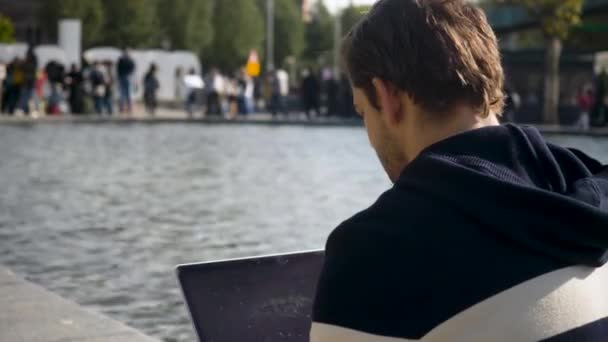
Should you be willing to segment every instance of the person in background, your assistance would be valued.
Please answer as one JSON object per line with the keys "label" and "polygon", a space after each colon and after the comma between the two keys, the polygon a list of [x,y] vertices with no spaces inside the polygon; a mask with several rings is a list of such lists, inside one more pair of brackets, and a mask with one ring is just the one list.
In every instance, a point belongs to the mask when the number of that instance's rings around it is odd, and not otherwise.
{"label": "person in background", "polygon": [[307,68],[302,71],[302,76],[303,78],[301,86],[301,93],[302,101],[305,113],[307,118],[311,118],[311,111],[314,111],[317,117],[321,115],[320,110],[320,84],[318,79],[314,73],[309,71]]}
{"label": "person in background", "polygon": [[37,70],[36,74],[36,78],[34,86],[33,101],[34,106],[33,107],[32,115],[37,117],[44,114],[45,102],[45,86],[48,82],[47,76],[45,70]]}
{"label": "person in background", "polygon": [[62,94],[63,90],[63,86],[65,81],[65,73],[64,66],[60,63],[54,60],[47,63],[45,70],[47,77],[50,90],[50,94],[46,106],[47,107],[46,112],[50,114],[59,114],[62,112],[61,107],[64,99]]}
{"label": "person in background", "polygon": [[6,74],[2,83],[2,106],[0,112],[10,115],[9,106],[12,100],[13,84],[13,71],[15,70],[15,66],[17,59],[15,58],[9,62],[6,66]]}
{"label": "person in background", "polygon": [[521,99],[517,92],[511,87],[505,85],[505,90],[504,90],[506,98],[505,101],[505,106],[503,114],[503,120],[506,122],[515,122],[515,115],[521,104]]}
{"label": "person in background", "polygon": [[208,85],[207,100],[207,113],[210,115],[222,115],[223,112],[221,104],[221,96],[223,91],[224,85],[223,83],[224,81],[218,70],[214,68],[212,68],[208,76],[207,82],[204,82]]}
{"label": "person in background", "polygon": [[238,115],[239,109],[238,101],[239,99],[239,86],[237,78],[230,78],[226,77],[224,84],[224,92],[226,100],[226,108],[225,112],[226,114],[226,118],[230,119],[234,119]]}
{"label": "person in background", "polygon": [[339,115],[339,83],[334,72],[332,71],[329,76],[325,84],[325,89],[327,97],[327,115]]}
{"label": "person in background", "polygon": [[185,93],[183,78],[184,77],[183,73],[183,69],[180,65],[176,70],[175,72],[174,79],[174,91],[175,99],[174,106],[176,107],[180,107],[184,100],[184,91]]}
{"label": "person in background", "polygon": [[254,103],[254,82],[252,78],[242,69],[237,79],[238,87],[238,110],[239,114],[246,115],[253,111]]}
{"label": "person in background", "polygon": [[252,92],[253,94],[252,99],[253,103],[251,108],[252,112],[257,112],[261,111],[265,104],[265,96],[264,91],[265,77],[261,76],[262,77],[254,77],[252,80]]}
{"label": "person in background", "polygon": [[159,82],[156,75],[157,67],[153,62],[150,66],[145,76],[143,81],[144,97],[144,102],[146,110],[149,115],[155,115],[157,104],[157,92],[160,86]]}
{"label": "person in background", "polygon": [[81,72],[83,77],[83,82],[82,86],[83,92],[83,113],[94,113],[93,90],[91,76],[94,70],[94,61],[83,59],[81,68]]}
{"label": "person in background", "polygon": [[67,75],[66,83],[68,87],[69,91],[68,100],[69,100],[70,110],[72,114],[84,114],[84,90],[83,86],[84,80],[83,74],[76,64],[71,64],[70,71]]}
{"label": "person in background", "polygon": [[13,63],[9,70],[8,87],[8,91],[7,108],[9,114],[14,114],[17,108],[19,108],[21,95],[21,91],[23,87],[25,78],[24,73],[24,60],[20,58],[16,58]]}
{"label": "person in background", "polygon": [[185,97],[186,95],[185,104],[186,112],[188,113],[189,117],[193,117],[194,113],[194,108],[196,103],[197,97],[197,89],[190,84],[188,80],[196,75],[196,70],[192,67],[184,79],[185,89]]}
{"label": "person in background", "polygon": [[273,118],[276,114],[276,110],[274,102],[274,90],[276,82],[275,81],[275,76],[273,72],[267,72],[264,76],[261,85],[261,89],[260,93],[261,93],[264,104],[265,109],[272,114]]}
{"label": "person in background", "polygon": [[20,93],[19,108],[26,114],[30,114],[30,102],[34,94],[37,75],[38,69],[38,60],[33,48],[30,46],[26,54],[26,57],[23,63],[23,81],[21,87]]}
{"label": "person in background", "polygon": [[103,75],[104,79],[105,91],[102,101],[102,106],[104,111],[110,116],[114,115],[114,87],[113,62],[109,60],[107,60],[102,63],[103,65]]}
{"label": "person in background", "polygon": [[4,93],[5,81],[7,74],[7,67],[4,63],[0,62],[0,115],[2,115],[4,111],[3,112],[4,106]]}
{"label": "person in background", "polygon": [[120,96],[119,102],[120,112],[130,114],[132,113],[131,88],[131,78],[135,71],[135,63],[129,54],[128,49],[125,48],[122,54],[117,63],[117,73]]}
{"label": "person in background", "polygon": [[104,98],[106,94],[105,68],[101,62],[95,61],[92,69],[90,73],[90,79],[92,87],[92,96],[93,96],[95,112],[99,115],[103,115],[104,109]]}
{"label": "person in background", "polygon": [[274,73],[272,92],[272,113],[274,117],[280,112],[284,114],[284,115],[288,115],[288,111],[286,103],[287,96],[289,95],[289,75],[285,70],[281,69],[277,69]]}
{"label": "person in background", "polygon": [[576,101],[580,112],[579,117],[575,126],[583,130],[588,130],[590,126],[590,117],[591,111],[593,107],[594,101],[593,90],[585,87],[581,87],[577,95]]}
{"label": "person in background", "polygon": [[608,69],[604,68],[597,77],[596,81],[595,90],[595,103],[593,107],[593,118],[592,122],[594,125],[601,126],[605,125],[608,120]]}

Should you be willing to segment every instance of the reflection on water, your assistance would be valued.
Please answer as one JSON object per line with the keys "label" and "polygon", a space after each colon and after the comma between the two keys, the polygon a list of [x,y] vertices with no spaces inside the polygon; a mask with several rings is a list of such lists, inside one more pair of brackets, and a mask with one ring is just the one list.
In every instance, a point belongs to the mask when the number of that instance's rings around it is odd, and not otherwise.
{"label": "reflection on water", "polygon": [[[190,341],[193,336],[173,272],[174,265],[187,262],[321,248],[328,233],[342,220],[372,203],[389,185],[361,128],[334,128],[172,125],[43,125],[0,128],[0,261],[28,278],[66,297],[110,315],[147,333],[171,341]],[[561,137],[552,140],[580,148],[608,162],[608,139]]]}

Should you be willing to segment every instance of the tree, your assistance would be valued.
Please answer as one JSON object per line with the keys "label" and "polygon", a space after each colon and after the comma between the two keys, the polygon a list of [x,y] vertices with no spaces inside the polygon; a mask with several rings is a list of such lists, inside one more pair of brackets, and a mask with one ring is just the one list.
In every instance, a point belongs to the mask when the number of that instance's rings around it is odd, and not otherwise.
{"label": "tree", "polygon": [[58,20],[65,18],[69,18],[80,19],[82,23],[82,42],[85,47],[89,47],[99,41],[102,37],[105,14],[102,4],[102,0],[45,0],[40,12],[40,20],[45,31],[50,32],[50,36],[56,38],[57,32]]}
{"label": "tree", "polygon": [[605,39],[608,32],[608,13],[597,15],[593,15],[593,17],[585,18],[584,22],[574,27],[568,39],[568,47],[573,47],[573,49],[599,51],[608,51],[608,40]]}
{"label": "tree", "polygon": [[305,26],[305,47],[303,53],[303,57],[310,61],[314,61],[323,53],[331,50],[334,43],[334,20],[322,0],[319,0],[315,5],[311,21]]}
{"label": "tree", "polygon": [[11,43],[15,41],[14,36],[14,30],[12,22],[9,18],[0,14],[0,43]]}
{"label": "tree", "polygon": [[559,63],[562,51],[562,45],[564,40],[568,38],[571,29],[581,21],[582,7],[584,0],[513,0],[513,2],[526,8],[530,15],[534,18],[540,21],[541,27],[546,39],[546,45],[544,95],[543,119],[545,123],[555,124],[559,124],[559,91],[560,87],[559,78]]}
{"label": "tree", "polygon": [[[148,48],[160,45],[160,31],[158,23],[156,0],[103,0],[104,9],[107,14],[103,29],[104,35],[99,43],[121,47]],[[89,2],[78,0],[73,0],[80,2]]]}
{"label": "tree", "polygon": [[274,60],[278,65],[282,65],[285,61],[287,57],[292,56],[298,58],[302,52],[304,45],[304,25],[301,13],[294,0],[275,0],[274,17],[275,22],[274,26],[275,30],[274,40],[275,46],[274,53]]}
{"label": "tree", "polygon": [[[273,7],[274,29],[274,60],[276,64],[280,65],[285,62],[286,58],[290,56],[296,57],[300,56],[305,47],[305,29],[301,11],[298,7],[302,1],[292,0],[272,0],[274,5]],[[266,31],[267,6],[268,0],[257,0],[256,4],[264,19],[264,28]],[[263,50],[263,57],[266,58],[267,51]],[[266,33],[264,36],[264,46],[266,46]]]}
{"label": "tree", "polygon": [[167,40],[171,48],[176,49],[186,49],[201,53],[209,46],[213,38],[213,26],[211,21],[211,17],[213,10],[213,2],[208,0],[159,0],[158,5],[158,11],[162,40]]}
{"label": "tree", "polygon": [[215,33],[210,48],[203,52],[203,62],[209,65],[219,67],[226,71],[233,71],[237,68],[245,65],[249,52],[253,49],[260,51],[261,45],[264,38],[264,27],[262,15],[255,3],[250,0],[215,0],[212,19],[213,28]]}

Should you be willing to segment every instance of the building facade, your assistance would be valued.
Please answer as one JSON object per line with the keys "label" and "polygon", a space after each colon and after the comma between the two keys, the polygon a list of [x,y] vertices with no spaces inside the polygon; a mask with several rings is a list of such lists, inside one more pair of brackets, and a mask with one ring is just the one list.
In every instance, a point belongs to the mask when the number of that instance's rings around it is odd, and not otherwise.
{"label": "building facade", "polygon": [[39,12],[44,0],[0,0],[0,13],[8,17],[13,23],[15,31],[15,37],[18,42],[22,42],[29,43],[34,45],[50,43],[50,34],[42,29],[40,22]]}

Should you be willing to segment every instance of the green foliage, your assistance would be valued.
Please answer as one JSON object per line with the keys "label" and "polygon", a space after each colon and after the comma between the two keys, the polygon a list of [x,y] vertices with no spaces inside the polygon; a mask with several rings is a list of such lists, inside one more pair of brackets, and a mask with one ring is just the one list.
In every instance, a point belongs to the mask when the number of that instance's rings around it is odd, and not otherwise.
{"label": "green foliage", "polygon": [[354,27],[357,22],[370,10],[370,6],[362,5],[358,6],[350,6],[345,9],[342,13],[342,29],[344,34],[350,31],[351,28]]}
{"label": "green foliage", "polygon": [[538,18],[541,22],[543,32],[550,37],[556,37],[560,39],[565,40],[568,36],[572,27],[580,23],[581,20],[582,8],[584,0],[513,0],[512,2],[526,8],[532,17]]}
{"label": "green foliage", "polygon": [[212,66],[216,66],[226,71],[232,71],[245,65],[249,52],[253,49],[261,51],[262,43],[264,36],[264,23],[262,15],[258,7],[252,0],[215,0],[215,4],[212,19],[214,35],[210,48],[203,52],[204,62]]}
{"label": "green foliage", "polygon": [[282,65],[288,56],[299,57],[304,47],[304,24],[302,20],[301,12],[294,0],[274,0],[275,9],[274,7],[275,33],[274,37],[275,45],[275,64]]}
{"label": "green foliage", "polygon": [[14,30],[12,22],[9,18],[5,16],[0,14],[0,43],[10,43],[14,42]]}
{"label": "green foliage", "polygon": [[174,49],[185,49],[197,52],[202,52],[211,44],[213,37],[213,26],[211,21],[211,17],[213,10],[213,2],[209,0],[158,0],[158,12],[162,39],[167,39],[170,43],[170,47]]}
{"label": "green foliage", "polygon": [[[156,0],[103,0],[103,6],[107,15],[104,27],[104,33],[100,43],[122,47],[144,48],[157,47],[160,45],[160,29],[158,24]],[[89,0],[84,1],[74,0],[78,2],[88,2]]]}
{"label": "green foliage", "polygon": [[103,26],[105,18],[104,9],[102,4],[102,0],[45,0],[40,12],[42,27],[52,34],[50,35],[56,38],[58,21],[63,18],[71,18],[80,19],[82,23],[83,33],[82,37],[84,46],[88,47],[96,43],[102,38],[103,32]]}
{"label": "green foliage", "polygon": [[334,42],[334,20],[322,0],[319,0],[316,4],[313,13],[312,20],[305,26],[305,48],[303,54],[304,58],[310,61],[314,61],[323,53],[332,49]]}

